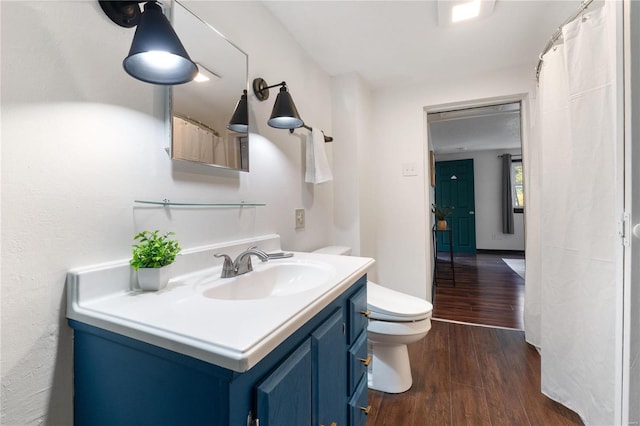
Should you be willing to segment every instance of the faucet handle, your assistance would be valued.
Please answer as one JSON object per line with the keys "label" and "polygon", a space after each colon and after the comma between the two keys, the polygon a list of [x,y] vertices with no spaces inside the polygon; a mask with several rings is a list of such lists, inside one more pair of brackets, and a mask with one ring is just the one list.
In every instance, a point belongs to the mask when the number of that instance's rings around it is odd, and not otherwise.
{"label": "faucet handle", "polygon": [[231,261],[231,259],[227,254],[221,253],[216,253],[215,252],[214,257],[219,258],[224,258],[225,262],[228,260]]}
{"label": "faucet handle", "polygon": [[213,257],[220,258],[224,258],[223,268],[221,277],[226,278],[231,277],[235,275],[235,270],[234,265],[232,260],[227,254],[221,253],[216,253]]}

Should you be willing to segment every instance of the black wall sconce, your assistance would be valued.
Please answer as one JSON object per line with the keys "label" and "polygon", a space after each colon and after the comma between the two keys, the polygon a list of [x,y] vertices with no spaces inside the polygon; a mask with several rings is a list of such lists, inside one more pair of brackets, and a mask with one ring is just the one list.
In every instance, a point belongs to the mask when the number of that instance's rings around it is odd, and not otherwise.
{"label": "black wall sconce", "polygon": [[227,126],[228,129],[239,133],[248,133],[248,111],[247,94],[247,90],[244,90],[242,95],[236,106],[236,107],[228,125]]}
{"label": "black wall sconce", "polygon": [[123,67],[128,74],[135,78],[148,83],[164,85],[174,85],[186,83],[193,80],[198,73],[198,66],[192,61],[159,5],[154,1],[145,2],[143,13],[136,1],[99,1],[100,6],[107,16],[115,23],[126,28],[137,27],[128,56],[123,60]]}
{"label": "black wall sconce", "polygon": [[275,101],[271,116],[267,122],[269,126],[281,129],[293,129],[302,127],[304,123],[299,114],[291,96],[287,89],[286,82],[284,82],[269,86],[263,78],[256,78],[253,82],[253,90],[255,95],[258,100],[263,101],[269,99],[269,89],[274,87],[281,86],[280,90]]}

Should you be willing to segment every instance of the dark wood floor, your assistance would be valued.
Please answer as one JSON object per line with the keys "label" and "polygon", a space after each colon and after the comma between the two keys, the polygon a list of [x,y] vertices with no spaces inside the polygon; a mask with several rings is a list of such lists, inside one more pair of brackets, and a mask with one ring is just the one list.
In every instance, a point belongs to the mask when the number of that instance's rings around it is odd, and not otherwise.
{"label": "dark wood floor", "polygon": [[470,323],[512,328],[520,330],[524,328],[523,319],[524,297],[524,280],[500,259],[505,258],[524,258],[524,254],[517,252],[498,253],[456,254],[454,258],[455,277],[456,287],[453,286],[452,273],[449,262],[448,253],[440,253],[437,268],[433,317],[437,318]]}
{"label": "dark wood floor", "polygon": [[371,409],[367,421],[367,426],[390,425],[394,426],[499,425],[519,426],[524,425],[582,425],[581,419],[575,413],[542,395],[540,391],[540,357],[536,350],[525,342],[522,331],[459,324],[432,320],[432,328],[425,338],[409,346],[413,377],[413,387],[403,394],[388,394],[369,390],[369,402]]}

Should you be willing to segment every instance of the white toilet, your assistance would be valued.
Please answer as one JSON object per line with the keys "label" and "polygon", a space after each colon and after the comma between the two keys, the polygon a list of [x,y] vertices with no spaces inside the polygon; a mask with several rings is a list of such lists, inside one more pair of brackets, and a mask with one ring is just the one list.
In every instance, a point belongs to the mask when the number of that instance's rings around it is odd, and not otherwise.
{"label": "white toilet", "polygon": [[[367,302],[370,313],[368,327],[368,350],[372,360],[369,366],[368,384],[369,388],[389,393],[399,393],[407,391],[412,386],[412,379],[407,345],[423,338],[431,328],[430,320],[433,307],[428,301],[392,290],[369,281],[367,285]],[[342,255],[351,255],[351,248],[342,246],[328,246],[313,252],[316,253]]]}

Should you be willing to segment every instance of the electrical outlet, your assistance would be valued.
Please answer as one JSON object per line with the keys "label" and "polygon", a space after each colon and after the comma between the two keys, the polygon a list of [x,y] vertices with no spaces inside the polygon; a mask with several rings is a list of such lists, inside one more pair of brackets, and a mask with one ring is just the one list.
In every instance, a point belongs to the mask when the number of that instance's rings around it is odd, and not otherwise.
{"label": "electrical outlet", "polygon": [[301,229],[305,227],[305,210],[303,209],[295,209],[294,213],[295,215],[295,229]]}
{"label": "electrical outlet", "polygon": [[417,164],[415,163],[403,163],[403,176],[417,176]]}

